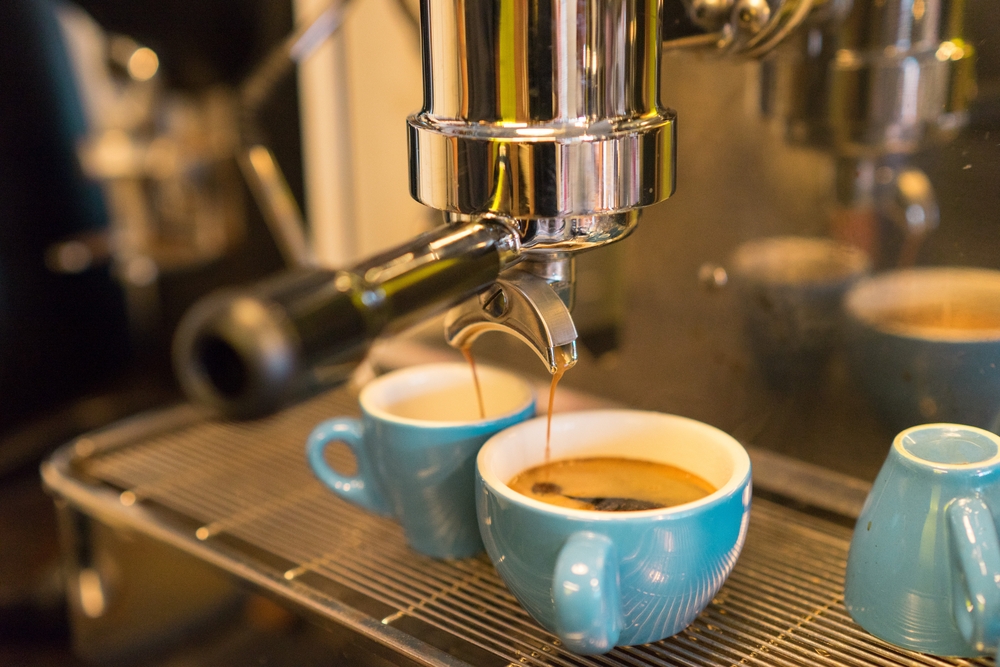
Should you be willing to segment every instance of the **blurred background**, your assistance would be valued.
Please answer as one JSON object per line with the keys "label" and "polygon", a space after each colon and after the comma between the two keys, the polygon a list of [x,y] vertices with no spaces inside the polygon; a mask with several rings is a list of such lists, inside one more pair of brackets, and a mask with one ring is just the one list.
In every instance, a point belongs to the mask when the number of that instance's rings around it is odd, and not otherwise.
{"label": "blurred background", "polygon": [[[249,283],[290,266],[296,235],[269,218],[243,175],[237,156],[251,124],[254,140],[270,149],[306,224],[301,239],[325,266],[344,267],[441,223],[440,217],[409,198],[405,118],[422,104],[417,5],[406,0],[355,0],[345,11],[342,29],[299,62],[263,71],[259,68],[297,25],[326,7],[320,0],[78,0],[13,0],[0,4],[0,450],[0,664],[71,664],[54,505],[38,480],[38,466],[55,448],[80,434],[182,399],[170,365],[170,341],[179,319],[197,299],[220,286]],[[969,69],[951,79],[958,101],[932,108],[918,137],[896,136],[887,125],[845,138],[829,122],[832,92],[802,82],[830,57],[821,28],[812,28],[761,61],[669,48],[663,56],[662,102],[678,114],[677,191],[669,200],[643,211],[637,231],[627,240],[578,258],[575,318],[580,333],[580,362],[563,379],[564,386],[629,406],[681,414],[721,427],[745,443],[868,481],[874,479],[897,428],[860,388],[849,350],[829,312],[802,314],[800,301],[816,304],[815,281],[759,279],[818,250],[802,238],[835,243],[838,268],[822,287],[837,313],[844,288],[864,275],[912,265],[1000,269],[1000,29],[990,0],[942,3],[941,9],[965,20],[938,61]],[[262,600],[243,608],[256,656],[302,664],[333,649],[311,634],[288,650],[287,615]],[[476,356],[544,380],[548,372],[526,346],[499,334],[487,334],[476,345]],[[407,333],[407,338],[448,353],[437,320]],[[803,317],[823,320],[802,330],[786,321]],[[792,245],[762,250],[759,241],[779,238]],[[261,84],[267,94],[248,96],[247,81]],[[941,416],[925,403],[927,421]]]}

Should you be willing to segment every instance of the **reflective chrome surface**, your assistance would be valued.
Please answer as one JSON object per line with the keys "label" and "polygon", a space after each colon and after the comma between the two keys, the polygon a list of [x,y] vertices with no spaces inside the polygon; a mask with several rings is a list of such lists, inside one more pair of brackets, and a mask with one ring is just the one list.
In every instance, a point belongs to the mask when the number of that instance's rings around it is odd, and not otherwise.
{"label": "reflective chrome surface", "polygon": [[660,2],[632,0],[569,2],[539,2],[528,0],[428,0],[422,4],[424,108],[409,119],[411,192],[417,200],[438,209],[466,214],[491,214],[517,218],[577,217],[620,212],[662,201],[674,191],[674,116],[659,102]]}
{"label": "reflective chrome surface", "polygon": [[480,335],[489,331],[498,331],[510,334],[524,342],[534,351],[552,373],[575,365],[577,358],[576,342],[577,332],[568,308],[543,278],[520,270],[513,270],[501,277],[490,288],[449,311],[445,319],[445,339],[454,347],[461,348],[471,345]]}
{"label": "reflective chrome surface", "polygon": [[968,105],[975,94],[972,44],[964,38],[964,1],[924,0],[915,3],[909,0],[873,1],[855,1],[843,19],[812,26],[794,36],[770,67],[770,87],[763,92],[766,109],[788,120],[789,139],[830,148],[841,154],[856,156],[913,152],[930,140],[952,137],[966,121]]}
{"label": "reflective chrome surface", "polygon": [[570,254],[618,241],[634,231],[640,209],[668,198],[675,190],[675,114],[660,104],[660,66],[662,31],[662,0],[552,0],[426,0],[422,3],[423,109],[409,118],[410,192],[419,202],[446,212],[451,221],[499,217],[519,233],[521,251],[532,260],[522,267],[549,282],[532,285],[530,295],[515,288],[521,277],[493,289],[502,295],[506,289],[525,307],[494,318],[474,299],[466,303],[459,328],[446,330],[450,342],[482,327],[511,332],[528,343],[554,372],[557,354],[547,332],[562,325],[546,320],[556,311],[539,307],[538,298],[558,305],[559,319],[565,319],[575,341],[576,333],[566,307],[573,306],[574,280]]}
{"label": "reflective chrome surface", "polygon": [[553,252],[570,253],[585,250],[621,240],[633,232],[639,220],[639,211],[633,210],[619,213],[578,217],[514,219],[509,222],[520,232],[522,251],[529,256],[536,255],[546,255]]}
{"label": "reflective chrome surface", "polygon": [[[364,356],[372,342],[382,334],[396,332],[490,286],[501,272],[520,259],[517,234],[498,220],[485,220],[438,228],[347,270],[305,268],[277,276],[247,288],[220,290],[201,299],[185,315],[174,337],[173,362],[178,381],[191,399],[230,416],[253,417],[274,410],[344,378]],[[543,282],[552,299],[559,300]]]}

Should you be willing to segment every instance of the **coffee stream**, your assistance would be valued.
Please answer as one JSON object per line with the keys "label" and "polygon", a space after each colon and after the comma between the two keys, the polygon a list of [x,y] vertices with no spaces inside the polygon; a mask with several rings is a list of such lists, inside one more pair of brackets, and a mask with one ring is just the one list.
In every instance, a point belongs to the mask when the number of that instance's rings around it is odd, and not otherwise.
{"label": "coffee stream", "polygon": [[471,350],[471,343],[462,347],[461,351],[463,355],[468,362],[471,368],[478,404],[480,419],[485,419],[486,416],[483,397],[475,363]]}
{"label": "coffee stream", "polygon": [[[556,357],[556,367],[553,373],[549,391],[544,464],[522,474],[510,482],[511,488],[547,503],[577,507],[607,512],[636,511],[659,508],[687,502],[715,490],[698,478],[678,469],[675,474],[673,467],[646,462],[610,459],[583,460],[550,464],[551,452],[551,428],[555,393],[559,382],[573,359],[560,349]],[[629,482],[640,482],[640,487],[653,486],[663,495],[664,479],[668,481],[669,494],[650,500],[600,492],[594,495],[593,490],[584,485],[586,496],[564,492],[564,483],[574,486],[573,481],[560,479],[563,484],[552,481],[553,476],[559,470],[574,469],[582,465],[586,467],[595,462],[605,468],[611,462],[611,469],[627,470],[625,477]],[[460,348],[471,369],[481,419],[485,419],[484,400],[470,343]],[[616,486],[623,491],[646,491],[647,489],[633,489],[620,479]],[[657,468],[656,479],[645,479],[650,475],[644,470],[651,467]],[[598,480],[606,477],[607,469],[596,472]],[[680,484],[685,489],[678,488],[679,480],[673,479],[678,473],[685,478]]]}
{"label": "coffee stream", "polygon": [[557,353],[555,356],[556,364],[556,370],[554,371],[550,387],[548,406],[548,420],[547,424],[545,454],[544,460],[547,464],[550,460],[551,446],[551,427],[555,393],[557,385],[565,372],[573,362],[573,357],[564,350],[565,346],[556,349]]}
{"label": "coffee stream", "polygon": [[549,394],[545,452],[545,462],[548,462],[550,458],[551,428],[555,392],[559,381],[565,372],[567,367],[561,364],[553,374]]}
{"label": "coffee stream", "polygon": [[[666,507],[691,501],[714,491],[706,482],[685,471],[661,464],[623,459],[590,459],[551,463],[551,429],[555,393],[559,382],[573,359],[560,349],[556,357],[556,367],[552,375],[549,393],[544,463],[517,476],[509,485],[521,493],[547,503],[607,512],[636,511]],[[460,348],[471,369],[481,419],[485,419],[484,400],[470,343]],[[592,480],[611,481],[618,493],[610,493],[603,488],[593,488]],[[577,493],[567,493],[566,487],[580,489]],[[639,496],[652,495],[651,499],[625,495],[632,493]],[[583,472],[582,484],[578,470]],[[591,470],[595,463],[598,470]]]}
{"label": "coffee stream", "polygon": [[[548,410],[545,452],[545,461],[548,462],[550,458],[551,425],[555,394],[557,385],[570,364],[571,357],[563,352],[556,356],[557,369],[553,372],[548,401]],[[475,363],[470,344],[460,348],[463,355],[469,364],[471,369],[478,403],[480,418],[484,420],[486,416],[483,397]]]}

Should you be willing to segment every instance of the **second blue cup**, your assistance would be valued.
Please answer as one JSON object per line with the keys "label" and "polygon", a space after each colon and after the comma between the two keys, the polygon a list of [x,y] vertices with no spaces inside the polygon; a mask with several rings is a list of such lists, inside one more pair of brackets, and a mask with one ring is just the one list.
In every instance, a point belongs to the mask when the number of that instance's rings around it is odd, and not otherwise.
{"label": "second blue cup", "polygon": [[[535,415],[534,389],[522,378],[495,368],[479,367],[479,378],[487,417],[480,418],[470,366],[458,362],[410,367],[384,375],[365,386],[358,396],[363,418],[338,417],[322,422],[311,433],[305,446],[309,464],[320,480],[341,497],[370,511],[397,518],[412,548],[435,558],[461,558],[473,555],[483,548],[477,524],[474,485],[476,455],[482,445],[492,434]],[[353,477],[336,472],[327,462],[323,454],[330,443],[341,441],[351,448],[357,460],[357,472]]]}

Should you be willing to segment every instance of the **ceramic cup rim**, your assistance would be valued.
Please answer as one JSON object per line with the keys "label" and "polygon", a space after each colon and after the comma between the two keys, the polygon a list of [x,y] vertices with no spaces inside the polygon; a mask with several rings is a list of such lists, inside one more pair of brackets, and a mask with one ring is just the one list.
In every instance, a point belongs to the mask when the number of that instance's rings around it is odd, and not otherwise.
{"label": "ceramic cup rim", "polygon": [[373,417],[382,421],[428,429],[464,429],[470,427],[488,427],[512,418],[534,405],[536,399],[534,387],[524,378],[512,372],[491,365],[477,364],[476,368],[481,383],[501,378],[524,389],[524,398],[513,408],[502,413],[491,415],[485,419],[454,421],[417,419],[395,415],[384,407],[384,395],[389,388],[402,384],[413,387],[429,375],[441,378],[467,381],[472,376],[469,364],[460,362],[438,362],[396,369],[367,383],[360,391],[358,401],[363,411]]}
{"label": "ceramic cup rim", "polygon": [[1000,328],[967,330],[936,326],[925,326],[885,322],[880,317],[890,305],[895,308],[902,306],[934,304],[941,303],[941,295],[951,289],[978,290],[977,294],[990,296],[993,302],[1000,303],[1000,271],[973,267],[922,267],[892,270],[863,279],[854,285],[845,295],[844,306],[849,316],[866,328],[885,334],[927,342],[956,343],[1000,342]]}
{"label": "ceramic cup rim", "polygon": [[[984,429],[968,425],[941,422],[916,425],[903,430],[896,435],[893,441],[893,449],[908,461],[921,467],[930,469],[946,471],[948,470],[967,471],[1000,466],[1000,436]],[[932,429],[959,431],[963,430],[971,432],[992,442],[996,447],[995,453],[989,458],[969,463],[943,463],[920,457],[907,449],[906,442],[907,438],[912,438],[913,433]]]}
{"label": "ceramic cup rim", "polygon": [[553,427],[562,422],[583,418],[579,423],[591,420],[605,420],[626,415],[664,423],[683,424],[700,431],[710,437],[730,455],[734,467],[727,481],[714,492],[698,500],[670,507],[626,512],[604,512],[556,506],[527,497],[511,489],[496,473],[491,464],[496,451],[523,431],[543,427],[547,419],[543,416],[514,425],[492,436],[479,451],[476,465],[479,478],[494,493],[515,504],[537,512],[591,522],[640,522],[661,518],[679,518],[699,513],[708,507],[721,502],[736,493],[740,493],[750,479],[751,465],[749,455],[737,440],[720,429],[693,419],[659,412],[627,409],[604,409],[553,414]]}
{"label": "ceramic cup rim", "polygon": [[[871,268],[871,261],[867,254],[859,248],[825,237],[784,235],[754,239],[741,244],[733,254],[733,272],[735,276],[766,285],[781,286],[801,286],[839,284],[866,274]],[[820,259],[826,260],[831,271],[817,276],[802,277],[795,275],[794,269],[810,265]]]}

